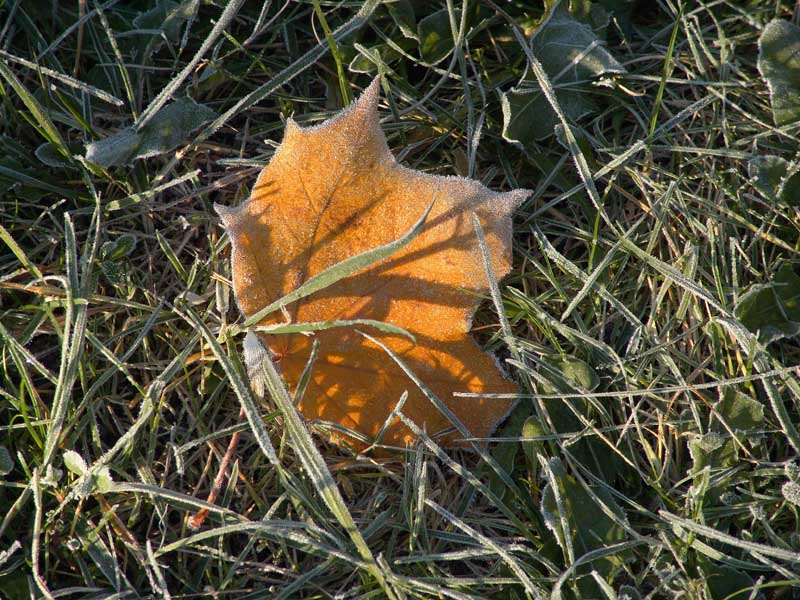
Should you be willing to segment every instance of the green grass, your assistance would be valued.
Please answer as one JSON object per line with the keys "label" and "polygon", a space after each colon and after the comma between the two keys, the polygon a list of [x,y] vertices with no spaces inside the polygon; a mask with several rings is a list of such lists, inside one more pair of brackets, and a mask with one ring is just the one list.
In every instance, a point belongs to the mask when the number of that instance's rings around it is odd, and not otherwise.
{"label": "green grass", "polygon": [[[354,2],[187,2],[166,22],[149,2],[0,2],[0,597],[297,598],[793,598],[800,583],[800,349],[797,334],[768,342],[736,308],[751,286],[770,283],[782,265],[800,265],[800,201],[764,192],[747,168],[763,156],[799,161],[799,123],[775,127],[767,87],[757,69],[757,40],[772,18],[798,19],[791,3],[762,0],[599,2],[613,13],[602,33],[608,51],[625,70],[600,85],[572,82],[593,110],[576,120],[564,102],[563,80],[521,44],[545,11],[534,2],[444,4],[415,2],[376,6]],[[471,175],[494,189],[530,188],[535,192],[515,216],[515,267],[476,316],[476,337],[500,355],[527,394],[485,452],[445,451],[421,432],[419,445],[387,461],[349,454],[302,424],[272,363],[242,353],[245,336],[230,286],[229,247],[212,204],[240,204],[280,139],[285,117],[316,124],[357,95],[378,71],[384,75],[383,124],[392,150],[405,165],[433,173]],[[518,85],[524,72],[558,107],[558,132],[518,145],[504,139],[501,94]],[[128,148],[117,164],[88,163],[85,147],[129,128],[163,153]],[[215,503],[205,502],[232,435],[241,436]],[[195,109],[164,118],[170,100],[187,95],[216,114],[202,120]],[[269,391],[261,402],[247,384],[248,369]],[[187,519],[204,507],[209,513],[199,531],[189,529]],[[406,36],[421,23],[428,45]],[[764,311],[774,320],[788,303]],[[399,10],[413,4],[415,22]]]}

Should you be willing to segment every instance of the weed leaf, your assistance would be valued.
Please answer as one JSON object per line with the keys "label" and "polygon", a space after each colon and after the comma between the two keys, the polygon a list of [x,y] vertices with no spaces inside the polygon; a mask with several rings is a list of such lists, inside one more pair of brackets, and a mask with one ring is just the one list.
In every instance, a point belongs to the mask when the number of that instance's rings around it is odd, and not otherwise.
{"label": "weed leaf", "polygon": [[[531,50],[543,66],[553,85],[558,102],[567,117],[574,121],[591,112],[596,107],[588,92],[593,80],[602,82],[603,76],[624,73],[625,69],[603,46],[601,41],[591,26],[573,17],[564,1],[555,4],[546,18],[530,39]],[[531,72],[527,70],[518,85],[501,97],[504,118],[503,137],[508,141],[521,143],[526,146],[535,140],[540,140],[552,135],[558,119]]]}
{"label": "weed leaf", "polygon": [[125,165],[136,159],[160,155],[170,151],[189,139],[192,132],[216,117],[216,112],[204,105],[199,104],[190,98],[184,96],[158,111],[149,122],[137,131],[129,128],[86,146],[86,159],[90,162],[105,167]]}
{"label": "weed leaf", "polygon": [[775,19],[765,27],[759,41],[758,69],[769,87],[773,114],[775,123],[779,127],[800,120],[800,28],[786,20]]}
{"label": "weed leaf", "polygon": [[[573,562],[590,552],[626,541],[627,535],[622,525],[625,521],[624,514],[614,499],[605,489],[597,487],[588,488],[566,472],[559,458],[555,458],[545,462],[548,484],[542,493],[541,509],[547,525],[555,535],[568,561]],[[587,574],[592,570],[609,579],[630,556],[629,551],[623,551],[611,556],[601,557],[584,565],[576,570],[580,574]],[[577,580],[579,597],[601,597],[594,581],[588,577]]]}
{"label": "weed leaf", "polygon": [[752,185],[770,201],[781,201],[793,205],[800,205],[800,173],[797,166],[778,156],[768,155],[755,157],[748,162],[748,173],[752,180]]}
{"label": "weed leaf", "polygon": [[758,333],[761,341],[766,344],[785,337],[792,337],[800,334],[800,278],[789,263],[783,263],[769,283],[755,285],[741,297],[735,308],[735,315],[752,333]]}

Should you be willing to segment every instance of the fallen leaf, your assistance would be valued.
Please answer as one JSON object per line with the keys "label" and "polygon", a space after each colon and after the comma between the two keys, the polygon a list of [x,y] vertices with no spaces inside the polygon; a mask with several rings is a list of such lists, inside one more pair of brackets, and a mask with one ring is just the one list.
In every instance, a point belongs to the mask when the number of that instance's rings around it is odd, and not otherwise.
{"label": "fallen leaf", "polygon": [[[393,351],[465,425],[473,436],[487,438],[515,403],[511,399],[453,397],[454,392],[517,393],[518,387],[506,378],[494,358],[482,351],[468,333],[472,316],[489,284],[470,215],[477,214],[487,238],[494,273],[499,279],[511,269],[511,213],[530,194],[526,189],[497,194],[474,180],[431,175],[405,168],[394,160],[380,127],[378,113],[380,82],[376,78],[356,103],[320,125],[303,129],[289,119],[282,144],[260,175],[248,201],[239,209],[218,209],[231,240],[234,289],[242,312],[249,317],[297,288],[312,277],[350,257],[399,239],[433,205],[422,230],[407,246],[384,259],[269,315],[260,324],[307,323],[371,320],[387,322],[414,335],[415,341],[394,331],[369,328],[369,335]],[[318,342],[317,356],[298,408],[307,418],[333,422],[371,438],[381,430],[404,391],[409,393],[402,412],[442,444],[453,445],[461,436],[386,351],[351,327],[323,328],[312,334],[262,335],[291,390],[295,391],[311,354],[314,341]],[[381,435],[380,443],[403,446],[415,437],[396,417]],[[351,435],[332,433],[333,440],[362,450],[367,444]]]}

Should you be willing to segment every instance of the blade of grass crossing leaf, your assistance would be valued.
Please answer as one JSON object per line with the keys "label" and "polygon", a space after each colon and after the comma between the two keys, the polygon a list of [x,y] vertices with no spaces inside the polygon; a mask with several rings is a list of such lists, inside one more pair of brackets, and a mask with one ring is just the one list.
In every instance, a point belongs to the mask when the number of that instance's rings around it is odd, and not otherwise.
{"label": "blade of grass crossing leaf", "polygon": [[[445,403],[440,400],[433,392],[405,363],[398,355],[382,342],[363,332],[358,331],[359,334],[380,347],[394,360],[409,377],[418,388],[439,411],[443,414],[465,439],[471,438],[472,434]],[[488,452],[478,444],[470,443],[476,452],[487,462],[510,489],[516,493],[520,492],[515,483],[505,471]]]}
{"label": "blade of grass crossing leaf", "polygon": [[476,233],[483,262],[486,273],[492,299],[496,309],[502,330],[504,341],[513,355],[517,360],[521,360],[521,356],[518,351],[515,339],[509,322],[503,306],[502,299],[497,281],[492,266],[490,253],[480,221],[474,211],[471,216]]}
{"label": "blade of grass crossing leaf", "polygon": [[272,397],[284,415],[286,428],[292,441],[292,445],[317,490],[330,510],[348,534],[362,559],[366,562],[366,569],[376,580],[390,599],[399,598],[390,585],[358,528],[323,458],[317,449],[296,408],[286,387],[271,360],[265,360],[262,364],[267,385]]}
{"label": "blade of grass crossing leaf", "polygon": [[[293,398],[295,405],[298,405],[303,398],[308,385],[311,380],[311,376],[313,371],[313,367],[317,359],[319,347],[319,340],[315,339],[308,359],[300,376]],[[263,375],[261,372],[260,363],[259,361],[258,368],[259,375],[263,380]],[[262,360],[268,359],[266,357]]]}
{"label": "blade of grass crossing leaf", "polygon": [[422,230],[434,203],[432,201],[425,212],[409,231],[399,238],[387,244],[364,252],[346,259],[310,278],[296,289],[247,318],[242,327],[248,327],[258,323],[271,313],[293,302],[325,288],[356,272],[380,261],[409,244]]}
{"label": "blade of grass crossing leaf", "polygon": [[[408,392],[406,389],[399,399],[391,413],[390,413],[375,436],[374,441],[371,447],[380,444],[382,437],[391,425],[397,416],[398,413],[401,412],[404,405],[408,397]],[[363,452],[365,453],[371,448],[368,448]]]}
{"label": "blade of grass crossing leaf", "polygon": [[279,334],[312,332],[341,327],[349,327],[363,325],[369,326],[384,332],[404,336],[415,342],[416,340],[412,334],[402,328],[386,322],[369,319],[356,319],[354,320],[346,320],[326,322],[309,322],[271,325],[263,326],[254,326],[253,330],[263,334]]}
{"label": "blade of grass crossing leaf", "polygon": [[[409,377],[416,386],[451,423],[465,439],[469,439],[471,434],[456,416],[405,363],[402,359],[387,346],[379,340],[359,331],[361,335],[384,350]],[[523,497],[516,484],[509,475],[485,449],[479,444],[471,443],[472,447],[493,470],[509,489],[519,497]],[[415,430],[419,431],[419,427],[415,425]],[[498,499],[493,493],[493,498]]]}
{"label": "blade of grass crossing leaf", "polygon": [[246,0],[230,0],[212,29],[190,61],[185,66],[159,93],[139,116],[134,126],[137,131],[144,127],[169,100],[179,88],[183,82],[193,71],[202,58],[213,45],[224,30],[233,20]]}
{"label": "blade of grass crossing leaf", "polygon": [[307,506],[312,505],[302,491],[302,487],[292,474],[283,467],[272,443],[259,410],[255,403],[252,391],[233,364],[230,358],[202,320],[191,307],[186,306],[182,311],[177,311],[180,316],[192,324],[209,345],[216,358],[220,363],[234,392],[244,411],[252,432],[259,446],[271,465],[275,468],[281,483],[293,499],[303,503]]}
{"label": "blade of grass crossing leaf", "polygon": [[[473,224],[477,236],[493,302],[499,318],[504,340],[517,364],[525,364],[526,362],[518,346],[503,306],[502,299],[497,281],[492,268],[488,245],[480,222],[476,214],[472,213]],[[525,391],[530,392],[533,388],[533,383],[530,377],[531,370],[522,368],[519,372],[523,375],[522,380]],[[534,402],[533,407],[537,417],[543,423],[545,419],[539,403]]]}
{"label": "blade of grass crossing leaf", "polygon": [[568,519],[567,512],[557,479],[553,468],[563,468],[558,458],[548,459],[540,453],[537,457],[552,494],[559,514],[554,516],[558,518],[559,524],[558,530],[553,532],[558,539],[559,544],[566,553],[568,562],[572,565],[575,561],[575,553]]}

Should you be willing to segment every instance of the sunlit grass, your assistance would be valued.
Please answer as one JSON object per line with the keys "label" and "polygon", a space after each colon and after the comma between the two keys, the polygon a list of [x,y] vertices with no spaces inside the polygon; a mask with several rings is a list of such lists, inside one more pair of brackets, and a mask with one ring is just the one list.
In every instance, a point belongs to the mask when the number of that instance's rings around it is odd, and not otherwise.
{"label": "sunlit grass", "polygon": [[[736,316],[740,298],[755,284],[768,284],[783,263],[797,266],[800,234],[797,199],[773,199],[755,184],[749,165],[763,155],[798,161],[798,125],[774,126],[767,87],[757,70],[757,39],[769,19],[793,17],[788,3],[750,1],[714,3],[600,2],[617,7],[604,31],[606,48],[627,71],[601,85],[579,85],[595,107],[576,122],[561,109],[558,132],[522,147],[503,139],[502,95],[527,75],[559,105],[559,81],[522,48],[543,11],[526,3],[468,3],[468,10],[425,3],[319,3],[0,3],[0,597],[189,597],[211,593],[238,598],[725,597],[789,597],[800,579],[798,526],[800,353],[796,335],[765,344]],[[476,338],[499,355],[524,392],[519,406],[484,452],[444,450],[420,429],[418,445],[388,460],[349,454],[303,426],[272,364],[242,359],[245,330],[231,290],[228,243],[212,205],[240,204],[277,145],[287,116],[303,124],[318,123],[360,92],[377,72],[384,76],[383,124],[391,149],[406,166],[435,173],[469,175],[496,189],[528,188],[535,191],[515,216],[515,266],[475,318]],[[138,160],[127,156],[101,166],[85,161],[86,146],[115,134],[149,135],[146,126],[170,100],[187,95],[216,114],[186,130],[180,145]],[[215,503],[206,502],[232,435],[241,436]],[[247,382],[258,368],[269,393],[261,400]],[[200,530],[189,528],[189,517],[208,510]],[[412,37],[441,31],[440,46]]]}

